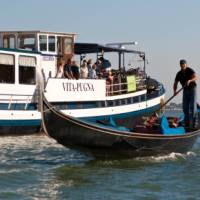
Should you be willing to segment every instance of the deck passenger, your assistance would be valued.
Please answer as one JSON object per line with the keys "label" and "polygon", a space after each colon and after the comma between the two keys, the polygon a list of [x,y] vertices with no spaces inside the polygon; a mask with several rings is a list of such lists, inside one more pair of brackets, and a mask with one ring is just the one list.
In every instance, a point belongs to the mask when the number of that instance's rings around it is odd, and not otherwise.
{"label": "deck passenger", "polygon": [[108,71],[106,82],[107,94],[112,95],[113,93],[113,77],[111,69],[110,71]]}
{"label": "deck passenger", "polygon": [[87,61],[88,73],[92,68],[92,59],[90,59]]}
{"label": "deck passenger", "polygon": [[72,65],[71,59],[68,59],[65,64],[64,67],[64,77],[69,79],[73,79],[73,76],[71,68],[71,63]]}
{"label": "deck passenger", "polygon": [[80,68],[80,77],[84,79],[87,79],[88,77],[88,72],[87,61],[85,60],[83,60],[83,62]]}
{"label": "deck passenger", "polygon": [[98,77],[99,78],[103,77],[102,76],[102,71],[101,73],[102,67],[102,63],[100,59],[97,59],[96,64],[95,62],[96,68],[96,74]]}
{"label": "deck passenger", "polygon": [[197,78],[196,74],[194,70],[188,67],[186,60],[182,60],[184,59],[180,60],[180,64],[181,70],[177,73],[175,78],[174,85],[173,90],[174,88],[174,94],[176,94],[177,86],[178,82],[182,83],[181,84],[183,88],[184,86],[183,93],[183,111],[185,116],[184,118],[184,122],[186,127],[194,127],[195,125],[195,117],[197,109],[196,102],[196,82]]}
{"label": "deck passenger", "polygon": [[77,65],[76,61],[72,61],[71,69],[74,79],[78,80],[80,77],[80,73],[78,63]]}
{"label": "deck passenger", "polygon": [[95,62],[92,66],[92,69],[90,69],[88,77],[90,78],[88,79],[96,79],[97,78],[96,71],[96,65]]}
{"label": "deck passenger", "polygon": [[61,61],[58,66],[57,73],[56,74],[56,78],[63,78],[64,76],[64,65],[63,61]]}
{"label": "deck passenger", "polygon": [[111,70],[111,64],[109,60],[102,57],[98,58],[101,60],[102,65],[102,69],[100,70],[104,70],[107,71],[107,72]]}

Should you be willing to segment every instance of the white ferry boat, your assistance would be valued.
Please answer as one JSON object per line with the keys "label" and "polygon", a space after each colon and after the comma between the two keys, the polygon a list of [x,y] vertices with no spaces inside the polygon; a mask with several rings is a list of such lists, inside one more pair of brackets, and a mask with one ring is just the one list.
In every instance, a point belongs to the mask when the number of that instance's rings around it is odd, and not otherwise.
{"label": "white ferry boat", "polygon": [[[121,43],[117,48],[110,45],[104,45],[84,43],[75,43],[75,34],[35,31],[4,31],[0,33],[0,134],[25,134],[37,132],[41,129],[41,117],[39,101],[39,88],[43,87],[45,97],[53,105],[64,113],[75,117],[87,119],[92,121],[106,119],[111,116],[120,124],[131,124],[132,119],[140,115],[150,114],[160,107],[160,103],[164,97],[165,90],[162,84],[153,79],[147,78],[145,71],[145,53],[143,52],[121,48]],[[96,58],[102,57],[106,57],[106,53],[112,53],[118,54],[119,65],[113,71],[113,80],[112,84],[108,85],[105,77],[94,79],[79,79],[55,78],[60,60],[65,61],[76,55],[80,55],[80,63],[82,62],[82,58],[87,55],[96,55]],[[131,68],[126,70],[125,61],[125,54],[132,54],[138,57],[143,63],[143,69]]]}

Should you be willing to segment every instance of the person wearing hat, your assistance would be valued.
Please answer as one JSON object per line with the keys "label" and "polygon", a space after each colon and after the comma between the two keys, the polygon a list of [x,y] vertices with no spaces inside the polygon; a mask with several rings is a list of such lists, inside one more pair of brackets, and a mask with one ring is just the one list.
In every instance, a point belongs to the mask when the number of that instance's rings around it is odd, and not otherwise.
{"label": "person wearing hat", "polygon": [[183,59],[180,60],[180,65],[181,69],[176,75],[173,88],[174,92],[174,95],[176,95],[177,87],[179,81],[183,88],[183,101],[182,103],[184,115],[184,123],[185,127],[193,127],[194,129],[195,123],[195,117],[197,108],[196,105],[196,87],[197,85],[195,81],[197,80],[197,77],[195,71],[187,65],[187,61]]}

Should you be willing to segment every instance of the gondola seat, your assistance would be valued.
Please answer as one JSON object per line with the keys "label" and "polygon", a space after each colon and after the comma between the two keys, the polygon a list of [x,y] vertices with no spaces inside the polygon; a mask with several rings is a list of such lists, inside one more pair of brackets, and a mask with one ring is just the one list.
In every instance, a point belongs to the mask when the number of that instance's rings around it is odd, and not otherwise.
{"label": "gondola seat", "polygon": [[107,121],[106,122],[104,121],[98,121],[100,120],[97,121],[98,125],[101,125],[103,127],[113,129],[113,130],[124,131],[132,132],[129,128],[122,126],[118,126],[115,122],[112,117],[109,117]]}
{"label": "gondola seat", "polygon": [[129,131],[131,130],[126,127],[122,126],[118,126],[115,122],[111,116],[110,115],[108,122],[108,126],[114,127],[116,129],[122,131]]}
{"label": "gondola seat", "polygon": [[181,135],[185,134],[185,130],[184,127],[179,127],[173,128],[169,127],[169,124],[167,119],[166,116],[162,116],[161,121],[161,132],[165,135]]}

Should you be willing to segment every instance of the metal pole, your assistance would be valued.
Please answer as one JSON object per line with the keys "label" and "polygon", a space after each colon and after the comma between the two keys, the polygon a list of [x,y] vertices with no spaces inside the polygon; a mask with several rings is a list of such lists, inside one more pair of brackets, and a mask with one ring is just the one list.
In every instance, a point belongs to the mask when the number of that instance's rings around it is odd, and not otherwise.
{"label": "metal pole", "polygon": [[143,57],[144,63],[144,67],[145,79],[147,78],[146,75],[146,60],[145,53]]}
{"label": "metal pole", "polygon": [[123,69],[125,73],[125,55],[123,51]]}
{"label": "metal pole", "polygon": [[81,54],[80,57],[80,65],[81,67],[82,56]]}
{"label": "metal pole", "polygon": [[[146,69],[146,57],[144,53],[143,57],[144,65],[143,71],[144,69],[144,75],[146,90],[147,88],[147,82]],[[147,96],[147,91],[145,96],[146,104],[146,108],[147,106],[147,99],[148,101]]]}
{"label": "metal pole", "polygon": [[119,70],[121,73],[121,52],[119,52]]}

